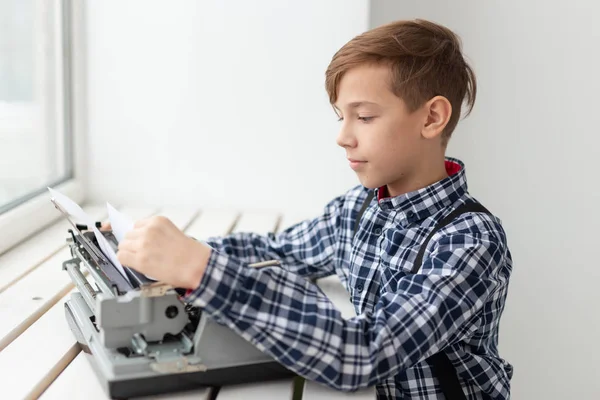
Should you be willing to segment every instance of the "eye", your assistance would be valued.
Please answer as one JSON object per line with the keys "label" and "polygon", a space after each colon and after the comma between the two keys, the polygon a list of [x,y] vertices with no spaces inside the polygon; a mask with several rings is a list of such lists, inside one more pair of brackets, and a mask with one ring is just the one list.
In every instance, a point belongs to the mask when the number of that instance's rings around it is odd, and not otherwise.
{"label": "eye", "polygon": [[368,123],[372,121],[375,117],[360,117],[360,116],[357,118],[365,123]]}

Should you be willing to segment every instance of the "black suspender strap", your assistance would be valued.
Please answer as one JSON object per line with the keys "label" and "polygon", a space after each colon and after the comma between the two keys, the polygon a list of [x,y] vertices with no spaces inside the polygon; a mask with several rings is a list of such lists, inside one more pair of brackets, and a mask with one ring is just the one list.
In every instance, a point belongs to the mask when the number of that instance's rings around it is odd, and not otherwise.
{"label": "black suspender strap", "polygon": [[[466,400],[455,369],[447,355],[443,350],[427,358],[432,367],[433,375],[437,377],[442,391],[447,400]],[[475,202],[468,202],[461,205],[440,221],[436,225],[428,235],[421,245],[411,271],[413,273],[417,273],[422,265],[424,254],[428,243],[435,233],[450,223],[456,218],[461,215],[470,212],[479,212],[492,215],[483,205]],[[354,233],[355,235],[359,225],[360,219],[373,198],[374,192],[370,192],[369,195],[363,204],[358,214],[355,222]],[[489,399],[484,394],[484,399]]]}
{"label": "black suspender strap", "polygon": [[440,384],[440,387],[444,395],[446,400],[466,400],[466,397],[459,382],[457,373],[446,352],[442,351],[434,354],[427,359],[430,364],[434,375],[438,380]]}
{"label": "black suspender strap", "polygon": [[367,198],[366,198],[361,207],[361,208],[358,213],[355,221],[354,228],[353,236],[357,234],[356,233],[358,229],[360,221],[366,209],[371,202],[374,197],[374,191],[369,191]]}
{"label": "black suspender strap", "polygon": [[482,205],[474,202],[468,202],[461,205],[436,224],[436,225],[429,234],[421,245],[412,269],[411,273],[417,273],[421,266],[426,248],[428,243],[435,233],[447,225],[460,215],[470,212],[480,212],[488,214],[492,214]]}
{"label": "black suspender strap", "polygon": [[[443,393],[446,399],[466,400],[465,396],[459,381],[457,373],[446,352],[440,351],[429,358],[428,360],[431,364],[434,375],[438,378]],[[412,273],[417,273],[422,265],[423,257],[428,243],[435,233],[450,223],[460,215],[471,212],[479,212],[491,214],[483,205],[473,202],[467,202],[458,207],[447,216],[437,223],[433,230],[429,234],[425,240],[421,245],[413,266]]]}

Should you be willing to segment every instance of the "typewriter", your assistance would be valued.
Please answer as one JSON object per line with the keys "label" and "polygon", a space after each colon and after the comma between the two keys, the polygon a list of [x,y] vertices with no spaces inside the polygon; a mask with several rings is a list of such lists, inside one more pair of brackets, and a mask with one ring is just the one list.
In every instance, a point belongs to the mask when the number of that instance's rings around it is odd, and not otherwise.
{"label": "typewriter", "polygon": [[[211,319],[198,308],[184,301],[184,291],[152,280],[131,269],[124,268],[125,276],[101,250],[96,234],[84,226],[73,222],[58,204],[53,204],[65,215],[73,228],[68,230],[67,242],[70,249],[71,258],[63,262],[62,269],[67,272],[77,289],[65,303],[65,315],[73,335],[80,344],[104,390],[110,398],[119,399],[233,384],[265,381],[295,376],[292,372],[255,347],[229,328]],[[112,232],[103,230],[102,234],[116,253],[117,242]]]}

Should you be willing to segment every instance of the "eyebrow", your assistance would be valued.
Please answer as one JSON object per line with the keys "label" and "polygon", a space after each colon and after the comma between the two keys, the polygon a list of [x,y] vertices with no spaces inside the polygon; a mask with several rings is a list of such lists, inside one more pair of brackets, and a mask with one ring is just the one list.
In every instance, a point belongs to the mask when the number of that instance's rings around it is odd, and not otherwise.
{"label": "eyebrow", "polygon": [[378,106],[378,104],[373,102],[367,101],[357,101],[355,102],[350,103],[347,105],[351,108],[356,108],[363,105],[373,105]]}
{"label": "eyebrow", "polygon": [[[368,105],[379,106],[377,103],[368,101],[356,101],[354,102],[348,103],[347,107],[348,106],[350,108],[357,108],[364,105]],[[339,109],[337,105],[333,104],[333,106],[335,109]]]}

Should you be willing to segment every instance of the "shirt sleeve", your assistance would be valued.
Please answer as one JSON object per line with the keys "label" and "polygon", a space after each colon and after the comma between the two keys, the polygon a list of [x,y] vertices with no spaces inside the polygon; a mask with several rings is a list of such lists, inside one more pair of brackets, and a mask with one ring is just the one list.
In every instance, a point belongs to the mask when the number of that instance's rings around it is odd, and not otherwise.
{"label": "shirt sleeve", "polygon": [[220,254],[229,256],[238,263],[249,264],[262,261],[277,260],[281,262],[281,266],[288,271],[304,277],[319,278],[333,274],[335,270],[333,263],[333,258],[341,221],[341,212],[344,201],[344,196],[340,196],[329,202],[319,217],[298,223],[276,234],[271,233],[264,235],[248,232],[235,233],[221,237],[211,238],[204,242]]}
{"label": "shirt sleeve", "polygon": [[267,268],[260,270],[245,268],[239,260],[223,252],[213,251],[205,274],[199,287],[188,298],[219,322],[228,326],[254,345],[297,374],[337,389],[350,391],[374,385],[423,360],[447,346],[474,332],[479,323],[478,313],[490,295],[500,283],[495,276],[504,256],[504,246],[495,235],[478,233],[454,233],[437,239],[435,247],[424,261],[421,273],[399,277],[395,290],[382,295],[373,310],[349,319],[342,318],[341,314],[315,285],[282,268]]}

